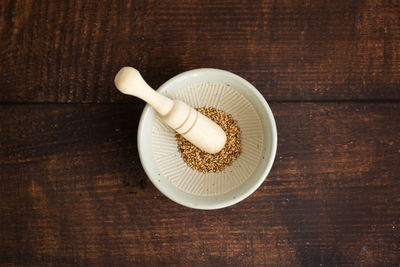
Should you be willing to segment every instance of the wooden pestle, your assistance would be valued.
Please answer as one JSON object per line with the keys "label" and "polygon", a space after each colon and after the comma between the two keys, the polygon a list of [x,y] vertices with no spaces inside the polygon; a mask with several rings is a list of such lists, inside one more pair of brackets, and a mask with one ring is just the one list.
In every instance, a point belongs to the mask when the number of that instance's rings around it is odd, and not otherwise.
{"label": "wooden pestle", "polygon": [[223,148],[226,142],[226,135],[222,128],[210,119],[186,104],[178,100],[172,100],[152,89],[143,79],[138,70],[131,67],[123,67],[117,74],[114,81],[116,86],[120,92],[137,97],[145,101],[153,107],[162,117],[165,122],[172,128],[193,144],[202,150],[209,153],[217,153]]}

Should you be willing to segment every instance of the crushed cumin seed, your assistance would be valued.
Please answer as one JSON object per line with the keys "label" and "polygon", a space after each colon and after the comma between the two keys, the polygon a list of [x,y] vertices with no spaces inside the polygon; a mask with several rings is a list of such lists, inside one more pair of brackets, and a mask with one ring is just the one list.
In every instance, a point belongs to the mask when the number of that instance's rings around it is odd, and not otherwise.
{"label": "crushed cumin seed", "polygon": [[203,151],[192,144],[179,134],[176,134],[178,149],[181,154],[182,159],[193,169],[204,173],[207,172],[220,172],[232,164],[235,159],[238,158],[241,152],[241,144],[240,129],[237,124],[237,121],[232,118],[232,115],[228,114],[221,110],[217,110],[216,108],[209,107],[207,108],[196,108],[196,110],[209,118],[218,124],[225,132],[227,139],[225,146],[221,151],[215,154],[211,154]]}

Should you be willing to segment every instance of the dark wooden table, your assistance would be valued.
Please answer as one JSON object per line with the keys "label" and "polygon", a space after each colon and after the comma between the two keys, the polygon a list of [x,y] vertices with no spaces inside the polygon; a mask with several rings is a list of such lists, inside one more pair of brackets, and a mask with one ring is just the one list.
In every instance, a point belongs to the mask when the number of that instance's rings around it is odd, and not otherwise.
{"label": "dark wooden table", "polygon": [[[263,266],[400,266],[400,1],[373,0],[365,1],[102,1],[30,1],[10,0],[0,2],[0,263],[4,266],[133,266]],[[154,88],[178,73],[200,67],[214,67],[234,72],[251,82],[267,99],[276,117],[279,139],[276,161],[269,176],[253,195],[236,205],[221,210],[203,211],[186,208],[167,199],[149,181],[139,161],[136,139],[137,125],[144,102],[121,95],[113,85],[114,74],[124,65],[136,66]]]}

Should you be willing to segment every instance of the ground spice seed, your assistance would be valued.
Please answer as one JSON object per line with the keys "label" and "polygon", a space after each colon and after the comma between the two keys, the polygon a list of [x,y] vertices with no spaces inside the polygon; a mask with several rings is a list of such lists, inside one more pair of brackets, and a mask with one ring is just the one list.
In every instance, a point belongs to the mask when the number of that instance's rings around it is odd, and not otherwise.
{"label": "ground spice seed", "polygon": [[215,122],[225,131],[227,138],[226,144],[222,150],[214,155],[203,151],[192,144],[179,134],[176,134],[178,149],[181,154],[182,159],[193,169],[204,173],[207,172],[220,172],[232,164],[235,159],[238,158],[241,152],[241,142],[240,129],[237,124],[237,122],[232,117],[232,115],[228,114],[221,110],[217,110],[218,109],[210,107],[206,108],[197,108],[195,109]]}

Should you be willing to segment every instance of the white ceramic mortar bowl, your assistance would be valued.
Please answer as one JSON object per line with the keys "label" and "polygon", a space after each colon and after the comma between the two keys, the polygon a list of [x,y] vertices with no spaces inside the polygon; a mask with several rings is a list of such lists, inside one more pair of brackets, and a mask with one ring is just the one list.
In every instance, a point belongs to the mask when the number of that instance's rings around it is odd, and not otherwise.
{"label": "white ceramic mortar bowl", "polygon": [[[226,89],[232,95],[232,90],[239,96],[227,102],[223,108],[219,108],[233,115],[233,118],[238,120],[238,124],[242,131],[242,155],[230,166],[225,169],[224,174],[210,174],[210,178],[204,174],[190,169],[184,170],[183,163],[172,139],[173,131],[160,126],[159,116],[148,104],[144,109],[140,119],[138,130],[138,148],[141,162],[147,175],[154,185],[166,196],[177,203],[191,208],[202,209],[216,209],[226,207],[237,203],[249,196],[263,183],[273,164],[277,146],[277,132],[274,117],[266,101],[256,88],[242,78],[232,73],[216,69],[205,68],[184,72],[172,78],[162,85],[157,91],[172,98],[180,95],[182,100],[193,106],[202,102],[195,98],[200,98],[208,93],[201,90],[211,90],[210,94],[214,92],[222,92]],[[246,148],[245,141],[254,137],[246,137],[246,121],[251,120],[249,116],[258,117],[258,126],[250,125],[249,129],[260,132],[262,136],[258,136],[256,152]],[[244,109],[237,109],[245,102],[251,105],[252,112],[242,118],[240,112]],[[228,97],[224,96],[218,100],[209,95],[205,101],[211,101],[218,108],[218,103]],[[198,85],[193,94],[180,94],[184,88],[189,88]],[[238,173],[235,182],[230,182],[230,172]],[[239,162],[243,154],[243,160],[249,157],[251,163]],[[163,145],[163,135],[168,135],[169,141]],[[254,146],[254,141],[249,140],[249,146]],[[163,152],[166,146],[171,152]],[[255,165],[248,170],[249,163]],[[190,175],[195,177],[186,181]],[[235,109],[239,113],[234,117]],[[180,165],[181,170],[173,164]],[[169,164],[163,164],[166,159]],[[212,188],[215,183],[216,189]],[[170,173],[175,171],[175,175]]]}

